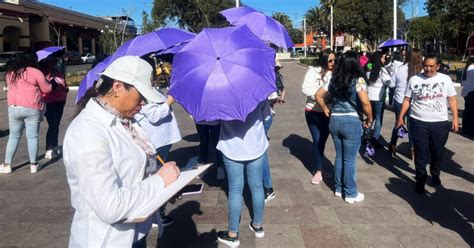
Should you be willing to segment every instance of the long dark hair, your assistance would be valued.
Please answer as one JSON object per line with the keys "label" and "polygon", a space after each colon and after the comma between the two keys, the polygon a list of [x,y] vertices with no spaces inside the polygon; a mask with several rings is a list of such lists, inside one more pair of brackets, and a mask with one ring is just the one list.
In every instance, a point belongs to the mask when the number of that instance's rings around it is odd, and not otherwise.
{"label": "long dark hair", "polygon": [[314,66],[322,68],[321,69],[321,73],[320,71],[321,78],[324,78],[326,74],[328,71],[328,60],[330,55],[335,53],[328,49],[321,52],[321,53],[318,60],[316,60]]}
{"label": "long dark hair", "polygon": [[337,61],[335,70],[332,75],[330,87],[330,94],[338,98],[342,99],[346,99],[351,97],[352,93],[351,89],[352,85],[352,81],[354,78],[358,78],[362,77],[365,78],[364,71],[360,66],[357,54],[351,51],[348,51],[340,56]]}
{"label": "long dark hair", "polygon": [[[91,98],[99,96],[104,96],[110,94],[112,94],[111,87],[112,89],[113,84],[116,80],[104,75],[101,75],[99,79],[100,80],[95,81],[93,86],[90,87],[80,99],[76,104],[76,109],[71,119],[73,119],[78,116],[83,109],[84,109]],[[132,86],[123,82],[124,87],[127,91],[128,90],[134,86]],[[100,87],[96,87],[96,86],[99,81],[102,81],[99,86]]]}
{"label": "long dark hair", "polygon": [[467,77],[467,75],[468,67],[472,64],[474,64],[474,56],[472,55],[471,55],[465,66],[463,73],[462,80],[465,81]]}
{"label": "long dark hair", "polygon": [[26,52],[18,53],[15,54],[8,60],[7,65],[7,69],[5,75],[5,82],[8,74],[10,79],[9,83],[15,85],[18,79],[20,79],[25,71],[27,67],[32,67],[37,68],[38,66],[38,58],[35,52],[29,51],[24,51]]}
{"label": "long dark hair", "polygon": [[407,81],[413,76],[418,73],[422,71],[423,67],[422,66],[422,54],[420,50],[415,48],[411,51],[406,53],[405,64],[409,63],[408,64],[408,68]]}
{"label": "long dark hair", "polygon": [[374,53],[373,53],[369,61],[369,63],[372,63],[372,68],[370,72],[368,84],[373,85],[377,79],[378,79],[383,66],[381,60],[382,56],[384,56],[383,52],[377,51]]}

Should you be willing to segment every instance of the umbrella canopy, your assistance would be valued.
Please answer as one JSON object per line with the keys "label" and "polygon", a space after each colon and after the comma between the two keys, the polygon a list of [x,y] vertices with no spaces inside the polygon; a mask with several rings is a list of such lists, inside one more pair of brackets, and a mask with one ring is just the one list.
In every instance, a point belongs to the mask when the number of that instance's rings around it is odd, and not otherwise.
{"label": "umbrella canopy", "polygon": [[378,48],[386,48],[400,46],[408,45],[408,43],[406,41],[398,39],[390,39],[385,41],[378,46]]}
{"label": "umbrella canopy", "polygon": [[243,6],[245,7],[241,7],[231,8],[220,12],[226,19],[230,24],[236,26],[247,25],[252,31],[256,35],[261,39],[267,42],[272,43],[277,46],[286,50],[294,45],[285,27],[280,23],[274,19],[252,8]]}
{"label": "umbrella canopy", "polygon": [[94,83],[99,77],[99,73],[103,72],[105,68],[118,58],[127,55],[142,56],[153,52],[157,52],[177,45],[187,41],[196,36],[195,34],[174,28],[163,28],[138,36],[133,39],[128,41],[118,48],[114,54],[108,57],[98,64],[88,72],[85,78],[81,81],[76,99],[76,104],[84,94]]}
{"label": "umbrella canopy", "polygon": [[253,111],[260,102],[266,99],[271,93],[276,91],[275,80],[275,51],[253,34],[247,26],[213,29],[204,29],[180,51],[174,56],[173,67],[169,92],[193,117],[196,122],[220,120],[237,120],[244,121],[249,113]]}
{"label": "umbrella canopy", "polygon": [[38,62],[44,59],[53,54],[64,50],[66,48],[63,46],[52,46],[45,48],[36,52],[38,58]]}
{"label": "umbrella canopy", "polygon": [[111,62],[112,56],[109,56],[100,62],[88,71],[88,72],[84,78],[80,83],[77,94],[76,99],[76,104],[89,88],[93,86],[95,81],[99,78],[99,73],[102,73],[105,69]]}
{"label": "umbrella canopy", "polygon": [[179,29],[171,28],[162,28],[136,37],[120,46],[117,50],[113,55],[113,60],[119,57],[126,55],[142,56],[149,53],[155,52],[172,47],[183,42],[191,39],[196,36],[195,34],[185,31]]}

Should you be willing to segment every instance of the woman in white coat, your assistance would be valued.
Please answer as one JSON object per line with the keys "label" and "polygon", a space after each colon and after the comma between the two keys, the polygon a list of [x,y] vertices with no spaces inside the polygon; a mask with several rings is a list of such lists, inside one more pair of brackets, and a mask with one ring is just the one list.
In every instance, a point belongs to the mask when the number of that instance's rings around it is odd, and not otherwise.
{"label": "woman in white coat", "polygon": [[102,74],[95,87],[89,90],[81,101],[78,113],[68,128],[64,140],[64,161],[68,182],[71,192],[71,203],[75,211],[71,227],[69,247],[134,247],[146,245],[145,238],[151,227],[151,218],[142,223],[123,223],[124,220],[138,212],[153,212],[158,207],[159,194],[168,185],[176,180],[179,173],[178,167],[172,162],[166,163],[159,171],[154,156],[155,150],[133,118],[145,101],[155,102],[160,99],[151,86],[150,77],[153,68],[145,61],[136,56],[124,56],[114,61]]}

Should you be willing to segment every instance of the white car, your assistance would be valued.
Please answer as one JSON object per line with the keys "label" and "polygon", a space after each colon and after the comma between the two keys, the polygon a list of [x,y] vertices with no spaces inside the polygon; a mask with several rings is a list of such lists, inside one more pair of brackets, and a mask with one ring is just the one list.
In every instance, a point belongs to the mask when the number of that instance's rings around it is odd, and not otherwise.
{"label": "white car", "polygon": [[84,63],[93,63],[96,59],[95,55],[92,54],[92,53],[88,53],[83,56],[81,56],[83,64]]}

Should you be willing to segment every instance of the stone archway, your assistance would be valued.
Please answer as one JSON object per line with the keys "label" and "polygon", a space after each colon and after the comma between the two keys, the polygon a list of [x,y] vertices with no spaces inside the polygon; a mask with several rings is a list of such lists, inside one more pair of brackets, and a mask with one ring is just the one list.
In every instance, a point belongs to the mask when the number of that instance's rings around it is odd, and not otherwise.
{"label": "stone archway", "polygon": [[6,51],[16,51],[20,50],[20,45],[19,47],[20,41],[20,37],[22,32],[21,28],[13,26],[8,26],[4,28],[3,33],[3,50]]}

